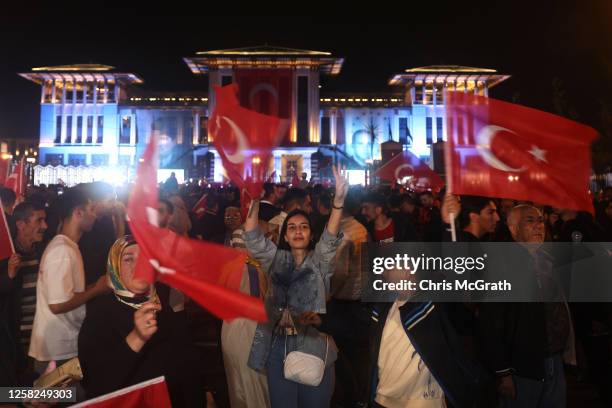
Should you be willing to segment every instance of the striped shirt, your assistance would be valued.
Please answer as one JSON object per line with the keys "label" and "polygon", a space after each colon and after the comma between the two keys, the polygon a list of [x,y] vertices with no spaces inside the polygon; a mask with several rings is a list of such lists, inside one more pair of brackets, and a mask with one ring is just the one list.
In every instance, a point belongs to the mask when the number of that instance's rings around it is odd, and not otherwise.
{"label": "striped shirt", "polygon": [[19,330],[20,332],[20,341],[26,352],[29,348],[30,339],[36,306],[36,287],[41,251],[36,248],[29,253],[20,248],[16,240],[15,242],[16,250],[21,256],[21,265],[18,272],[22,279],[21,300],[21,317]]}

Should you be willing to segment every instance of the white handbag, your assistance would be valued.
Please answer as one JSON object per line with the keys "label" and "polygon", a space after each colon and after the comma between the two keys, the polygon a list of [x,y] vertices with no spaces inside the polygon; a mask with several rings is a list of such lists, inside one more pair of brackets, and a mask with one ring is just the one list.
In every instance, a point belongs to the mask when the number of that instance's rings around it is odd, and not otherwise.
{"label": "white handbag", "polygon": [[298,351],[294,351],[287,354],[287,336],[285,336],[285,348],[284,375],[285,379],[296,382],[300,384],[317,387],[321,382],[325,372],[326,365],[329,346],[329,336],[326,335],[326,344],[325,361],[314,355]]}

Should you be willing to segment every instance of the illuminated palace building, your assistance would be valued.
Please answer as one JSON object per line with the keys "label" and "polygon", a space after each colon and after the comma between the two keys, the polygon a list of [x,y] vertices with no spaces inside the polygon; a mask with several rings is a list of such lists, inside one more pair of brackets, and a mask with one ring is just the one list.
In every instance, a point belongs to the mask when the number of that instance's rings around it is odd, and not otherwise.
{"label": "illuminated palace building", "polygon": [[320,75],[339,76],[344,60],[324,52],[263,46],[258,47],[198,52],[184,61],[194,75],[208,75],[208,88],[187,93],[154,93],[143,86],[143,80],[137,74],[121,72],[110,66],[87,64],[35,68],[21,76],[41,85],[41,106],[39,160],[35,173],[56,168],[77,168],[82,172],[97,168],[104,179],[120,182],[131,176],[149,137],[156,131],[160,136],[160,168],[185,170],[184,177],[203,177],[219,182],[224,180],[220,158],[207,131],[207,121],[215,106],[214,85],[224,85],[235,82],[240,86],[240,104],[251,109],[289,119],[290,126],[283,140],[274,150],[274,159],[269,168],[284,182],[303,172],[317,180],[332,157],[348,163],[349,168],[363,168],[381,158],[381,143],[393,140],[423,159],[430,160],[435,142],[444,140],[446,132],[444,89],[488,95],[488,89],[509,78],[493,70],[455,66],[433,66],[409,69],[388,80],[389,89],[376,94],[359,93],[339,94],[327,93],[320,85]]}

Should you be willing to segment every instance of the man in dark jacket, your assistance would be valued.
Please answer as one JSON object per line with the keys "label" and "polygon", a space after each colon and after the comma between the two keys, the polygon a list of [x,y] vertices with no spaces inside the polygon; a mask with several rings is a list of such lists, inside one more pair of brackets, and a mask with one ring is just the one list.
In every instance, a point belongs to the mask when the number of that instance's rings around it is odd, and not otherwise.
{"label": "man in dark jacket", "polygon": [[396,406],[459,407],[472,407],[480,397],[489,379],[483,368],[468,358],[463,349],[463,345],[449,322],[442,306],[431,302],[411,302],[397,301],[393,303],[377,303],[372,310],[372,320],[370,365],[372,376],[370,391],[370,400],[374,407]]}
{"label": "man in dark jacket", "polygon": [[[574,364],[571,325],[568,308],[564,302],[549,303],[533,302],[515,303],[481,303],[479,311],[479,326],[480,354],[485,365],[497,376],[499,393],[506,407],[564,407],[566,403],[566,388],[563,367],[563,359],[564,355]],[[542,276],[550,276],[549,271],[542,271],[541,255],[535,248],[544,241],[545,231],[542,214],[537,208],[527,205],[519,205],[511,210],[508,216],[508,227],[515,242],[535,244],[525,247],[523,256],[514,258],[508,261],[521,263],[515,271],[524,275],[521,279],[532,279],[534,288],[548,283],[542,280]]]}
{"label": "man in dark jacket", "polygon": [[277,215],[282,211],[278,206],[279,202],[278,189],[273,183],[264,183],[263,187],[264,191],[264,197],[260,202],[259,219],[268,222],[272,218]]}
{"label": "man in dark jacket", "polygon": [[45,214],[44,208],[37,204],[28,202],[23,202],[16,207],[14,213],[16,232],[14,238],[15,254],[0,263],[0,343],[2,347],[0,362],[0,384],[6,386],[27,385],[31,379],[26,354],[29,344],[36,302],[36,286],[39,262],[42,254],[41,242],[46,229]]}

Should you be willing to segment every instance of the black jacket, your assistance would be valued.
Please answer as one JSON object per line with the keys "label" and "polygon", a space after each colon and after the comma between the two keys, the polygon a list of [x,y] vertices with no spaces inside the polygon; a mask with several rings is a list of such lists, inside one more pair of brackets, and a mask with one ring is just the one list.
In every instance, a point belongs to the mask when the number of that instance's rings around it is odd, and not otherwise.
{"label": "black jacket", "polygon": [[[408,302],[400,307],[401,320],[407,336],[414,348],[444,392],[449,406],[464,408],[473,406],[491,380],[482,366],[468,358],[463,348],[463,344],[448,321],[444,309],[441,305],[430,302],[424,302],[418,303]],[[383,329],[392,303],[380,303],[373,306],[372,311],[372,318],[374,322],[372,326],[371,339],[370,367],[371,371],[370,400],[374,401],[378,384],[378,359]]]}
{"label": "black jacket", "polygon": [[[546,311],[544,303],[534,302],[516,302],[512,303],[494,302],[483,302],[479,305],[478,328],[478,341],[480,357],[486,367],[499,376],[515,373],[520,376],[540,380],[544,378],[544,362],[548,353],[546,326]],[[516,277],[514,282],[523,284],[527,287],[537,288],[535,264],[525,248],[522,255],[513,250],[512,254],[506,261]],[[520,279],[516,278],[520,274]]]}
{"label": "black jacket", "polygon": [[260,202],[260,206],[258,214],[259,219],[267,222],[275,216],[279,214],[281,211],[279,208],[267,202]]}
{"label": "black jacket", "polygon": [[194,364],[197,353],[189,343],[186,323],[162,300],[162,309],[157,315],[158,329],[139,353],[135,353],[124,340],[134,327],[133,318],[135,309],[121,302],[111,293],[96,298],[91,303],[79,333],[78,342],[78,354],[84,376],[82,383],[88,399],[161,376],[165,377],[173,407],[201,407],[204,401],[199,385],[199,377]]}
{"label": "black jacket", "polygon": [[480,304],[479,311],[479,351],[481,359],[486,366],[497,375],[501,376],[515,373],[520,376],[539,380],[545,379],[544,362],[547,356],[546,317],[545,305],[541,303],[501,303],[489,302]]}

